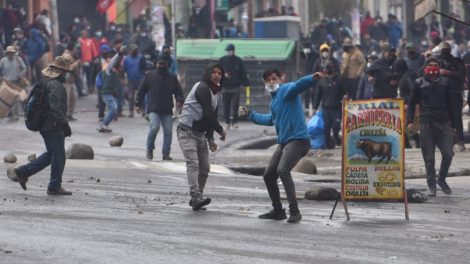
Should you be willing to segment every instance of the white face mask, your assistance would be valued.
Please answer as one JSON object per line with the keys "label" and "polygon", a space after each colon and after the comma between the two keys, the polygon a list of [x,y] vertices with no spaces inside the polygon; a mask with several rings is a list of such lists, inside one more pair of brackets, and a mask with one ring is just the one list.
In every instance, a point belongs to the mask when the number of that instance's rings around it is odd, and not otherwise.
{"label": "white face mask", "polygon": [[80,19],[79,18],[75,18],[74,21],[76,24],[80,23]]}
{"label": "white face mask", "polygon": [[306,49],[303,49],[304,54],[308,54],[312,51],[308,48],[304,48]]}
{"label": "white face mask", "polygon": [[329,52],[325,52],[327,51],[321,53],[322,58],[327,58],[329,56]]}
{"label": "white face mask", "polygon": [[112,31],[116,30],[116,27],[114,26],[110,26],[110,30]]}
{"label": "white face mask", "polygon": [[139,34],[143,37],[146,37],[147,35],[147,33],[145,32],[143,32]]}
{"label": "white face mask", "polygon": [[368,62],[367,64],[367,68],[370,68],[372,64],[373,63]]}
{"label": "white face mask", "polygon": [[268,93],[272,95],[272,94],[276,93],[280,86],[280,85],[281,84],[277,83],[273,85],[267,84],[265,84],[265,89],[266,93]]}

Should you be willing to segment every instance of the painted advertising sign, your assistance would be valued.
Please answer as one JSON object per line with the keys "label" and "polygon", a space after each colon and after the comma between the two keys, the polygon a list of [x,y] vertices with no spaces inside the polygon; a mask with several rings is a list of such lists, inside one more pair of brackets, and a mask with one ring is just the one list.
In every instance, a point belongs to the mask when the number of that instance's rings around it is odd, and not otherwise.
{"label": "painted advertising sign", "polygon": [[345,200],[404,200],[404,139],[406,130],[404,120],[404,102],[400,99],[381,99],[377,100],[352,101],[345,100],[343,104],[343,135],[342,180],[342,194]]}

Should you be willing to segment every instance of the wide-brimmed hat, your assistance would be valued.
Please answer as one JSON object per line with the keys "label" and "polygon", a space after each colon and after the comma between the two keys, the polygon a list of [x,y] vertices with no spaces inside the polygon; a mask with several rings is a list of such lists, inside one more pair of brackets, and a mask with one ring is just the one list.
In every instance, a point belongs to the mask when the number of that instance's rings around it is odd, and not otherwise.
{"label": "wide-brimmed hat", "polygon": [[8,46],[6,49],[5,53],[16,53],[17,51],[17,49],[13,46]]}
{"label": "wide-brimmed hat", "polygon": [[70,59],[65,56],[57,56],[51,64],[44,69],[43,68],[42,73],[45,77],[52,78],[56,78],[61,75],[64,71],[69,71],[73,70],[70,67],[71,63],[72,63]]}

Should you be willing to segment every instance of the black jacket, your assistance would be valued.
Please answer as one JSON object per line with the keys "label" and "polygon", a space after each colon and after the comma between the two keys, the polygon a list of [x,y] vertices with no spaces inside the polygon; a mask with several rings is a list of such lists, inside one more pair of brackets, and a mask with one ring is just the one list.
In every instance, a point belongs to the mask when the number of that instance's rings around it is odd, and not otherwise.
{"label": "black jacket", "polygon": [[214,131],[220,134],[224,131],[217,119],[217,109],[213,110],[212,107],[212,98],[211,94],[212,92],[208,85],[204,82],[200,82],[196,90],[195,95],[197,102],[201,105],[203,112],[203,118],[198,121],[194,121],[192,128],[193,129],[199,132],[205,132],[208,139],[213,139],[213,135]]}
{"label": "black jacket", "polygon": [[169,114],[173,114],[173,95],[178,102],[184,102],[184,98],[182,90],[176,76],[168,72],[162,75],[160,74],[158,70],[152,70],[146,74],[139,88],[137,95],[136,105],[144,109],[145,101],[145,95],[148,94],[148,98],[147,113]]}
{"label": "black jacket", "polygon": [[382,58],[374,62],[372,66],[366,72],[374,78],[374,83],[373,88],[374,86],[372,97],[375,98],[397,98],[397,89],[398,85],[393,86],[389,83],[393,80],[396,80],[398,83],[399,77],[394,72],[392,65]]}
{"label": "black jacket", "polygon": [[57,78],[45,79],[45,85],[47,97],[46,102],[47,106],[45,122],[41,128],[41,132],[59,131],[63,131],[68,124],[66,116],[67,110],[67,98],[66,91],[63,85],[63,81],[60,80],[61,77]]}
{"label": "black jacket", "polygon": [[222,66],[223,70],[226,75],[224,82],[222,82],[222,86],[225,90],[228,86],[228,88],[244,86],[248,86],[249,82],[246,70],[241,58],[237,56],[226,55],[220,58],[219,62]]}
{"label": "black jacket", "polygon": [[339,81],[337,77],[330,78],[326,77],[321,79],[318,83],[316,88],[313,108],[318,109],[321,100],[323,108],[328,109],[340,110],[343,98],[346,93],[346,91]]}
{"label": "black jacket", "polygon": [[407,123],[412,123],[414,118],[416,103],[420,105],[420,123],[439,122],[447,122],[452,119],[452,112],[450,108],[451,100],[450,89],[447,78],[441,77],[437,82],[430,82],[424,77],[417,79],[412,88],[408,102]]}
{"label": "black jacket", "polygon": [[451,55],[447,57],[441,55],[439,56],[440,64],[440,68],[452,71],[451,76],[446,76],[448,79],[448,83],[452,93],[460,93],[464,90],[465,69],[465,65],[462,59],[455,57]]}

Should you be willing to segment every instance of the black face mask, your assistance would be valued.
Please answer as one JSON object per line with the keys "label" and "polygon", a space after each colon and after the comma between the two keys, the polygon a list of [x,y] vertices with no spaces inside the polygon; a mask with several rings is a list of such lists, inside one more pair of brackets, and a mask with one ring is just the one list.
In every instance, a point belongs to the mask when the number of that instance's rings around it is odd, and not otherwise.
{"label": "black face mask", "polygon": [[388,60],[387,58],[387,62],[390,64],[393,64],[397,58],[397,56],[393,55],[389,55]]}

